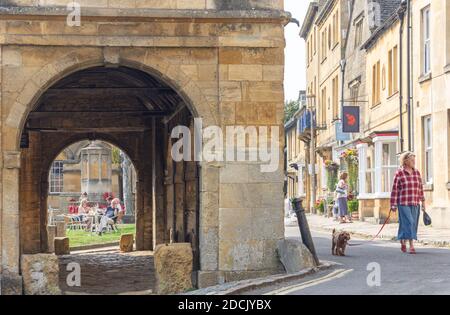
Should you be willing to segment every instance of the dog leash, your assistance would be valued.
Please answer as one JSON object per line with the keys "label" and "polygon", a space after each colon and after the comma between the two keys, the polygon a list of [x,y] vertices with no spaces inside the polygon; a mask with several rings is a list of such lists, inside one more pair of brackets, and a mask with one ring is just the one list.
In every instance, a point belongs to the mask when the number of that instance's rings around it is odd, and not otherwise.
{"label": "dog leash", "polygon": [[[388,216],[378,233],[370,240],[367,242],[372,242],[376,239],[378,238],[378,237],[381,233],[387,224],[389,223],[392,212],[392,208],[389,212]],[[356,244],[349,244],[347,245],[352,247],[355,246],[360,246],[366,244],[364,243],[358,243]]]}

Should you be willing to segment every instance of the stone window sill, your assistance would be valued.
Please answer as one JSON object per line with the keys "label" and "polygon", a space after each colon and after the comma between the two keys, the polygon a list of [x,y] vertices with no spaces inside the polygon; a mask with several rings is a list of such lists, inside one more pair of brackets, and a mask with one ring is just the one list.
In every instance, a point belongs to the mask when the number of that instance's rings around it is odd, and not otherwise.
{"label": "stone window sill", "polygon": [[431,73],[421,75],[418,80],[419,84],[422,84],[432,79],[432,73],[430,72]]}
{"label": "stone window sill", "polygon": [[434,185],[432,184],[424,184],[423,186],[423,190],[429,192],[434,190]]}
{"label": "stone window sill", "polygon": [[444,72],[446,73],[450,73],[450,64],[447,64],[444,68]]}

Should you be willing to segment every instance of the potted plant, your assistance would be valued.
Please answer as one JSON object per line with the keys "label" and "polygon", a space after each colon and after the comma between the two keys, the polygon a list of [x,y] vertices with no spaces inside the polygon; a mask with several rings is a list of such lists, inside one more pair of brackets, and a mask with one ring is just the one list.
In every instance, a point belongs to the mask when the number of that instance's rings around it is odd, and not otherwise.
{"label": "potted plant", "polygon": [[315,207],[318,214],[322,215],[324,213],[325,209],[325,201],[324,199],[320,199],[316,201],[316,203]]}
{"label": "potted plant", "polygon": [[358,219],[359,217],[359,201],[355,199],[348,201],[348,207],[349,213],[352,217],[354,219]]}

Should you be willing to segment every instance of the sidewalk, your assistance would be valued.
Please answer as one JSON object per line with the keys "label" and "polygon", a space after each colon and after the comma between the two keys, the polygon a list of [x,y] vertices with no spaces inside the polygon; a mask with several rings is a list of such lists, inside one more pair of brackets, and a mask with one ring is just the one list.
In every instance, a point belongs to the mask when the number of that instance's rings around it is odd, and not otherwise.
{"label": "sidewalk", "polygon": [[[354,223],[346,224],[340,224],[331,218],[326,218],[322,216],[308,214],[307,219],[311,230],[330,233],[333,229],[346,231],[357,237],[366,238],[370,239],[376,235],[382,226],[366,222],[354,221]],[[430,245],[440,247],[450,247],[450,229],[441,229],[420,225],[418,233],[419,243],[423,245]],[[396,240],[398,228],[398,224],[387,224],[377,239],[390,240]],[[286,226],[298,226],[296,218],[291,219],[285,219]]]}

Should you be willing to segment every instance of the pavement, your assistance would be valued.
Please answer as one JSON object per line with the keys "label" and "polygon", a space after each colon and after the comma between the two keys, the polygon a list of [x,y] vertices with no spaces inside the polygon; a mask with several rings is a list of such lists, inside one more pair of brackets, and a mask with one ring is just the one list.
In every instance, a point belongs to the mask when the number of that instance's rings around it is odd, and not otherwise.
{"label": "pavement", "polygon": [[[328,232],[331,234],[332,229],[340,230],[344,230],[355,236],[365,239],[371,239],[378,233],[382,226],[368,222],[354,221],[353,223],[341,224],[335,221],[331,218],[327,218],[323,216],[308,214],[307,218],[310,229],[319,232]],[[441,229],[420,225],[418,233],[418,243],[424,245],[429,245],[437,247],[450,247],[450,229]],[[387,224],[380,234],[377,239],[384,240],[396,240],[398,228],[399,224],[394,223],[390,224]],[[297,219],[294,217],[285,219],[285,225],[288,227],[298,227]]]}

